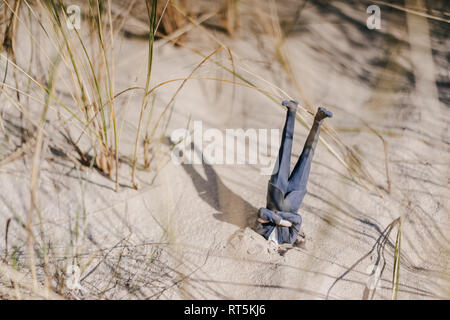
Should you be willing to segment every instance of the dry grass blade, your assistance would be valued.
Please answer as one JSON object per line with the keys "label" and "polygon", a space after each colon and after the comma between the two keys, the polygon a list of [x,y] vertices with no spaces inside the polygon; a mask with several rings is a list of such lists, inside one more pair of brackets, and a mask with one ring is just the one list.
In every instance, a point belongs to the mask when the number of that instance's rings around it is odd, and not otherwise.
{"label": "dry grass blade", "polygon": [[[148,16],[150,20],[150,25],[148,45],[148,52],[147,73],[146,82],[144,92],[147,92],[150,86],[150,81],[152,68],[153,54],[153,49],[157,24],[156,18],[157,10],[157,0],[152,2],[151,10],[149,1],[146,1],[147,11]],[[135,179],[136,168],[137,164],[137,160],[139,149],[141,131],[143,118],[145,110],[147,106],[148,100],[148,95],[144,94],[140,112],[134,152],[132,160],[132,166],[131,181],[134,188],[138,189]]]}
{"label": "dry grass blade", "polygon": [[[40,165],[44,134],[43,128],[46,122],[47,113],[49,109],[51,94],[54,89],[54,82],[55,74],[57,70],[54,68],[51,73],[47,89],[48,94],[42,113],[39,127],[37,128],[36,141],[36,146],[32,162],[32,164],[30,194],[30,207],[27,219],[27,226],[28,236],[27,245],[30,262],[30,267],[32,272],[34,287],[34,289],[37,289],[37,279],[34,248],[34,239],[32,226],[33,222],[33,214],[37,213],[40,225],[42,229],[42,221],[38,199],[38,189]],[[43,237],[43,233],[41,228],[41,240]],[[46,259],[44,250],[44,260]],[[45,246],[45,241],[43,241],[43,245]]]}
{"label": "dry grass blade", "polygon": [[11,217],[10,219],[9,217],[6,223],[5,240],[5,259],[4,257],[5,263],[8,263],[8,237],[9,229],[11,221]]}
{"label": "dry grass blade", "polygon": [[395,246],[394,259],[393,271],[392,284],[392,299],[395,300],[397,299],[399,287],[400,268],[401,246],[401,237],[402,229],[401,218],[398,218],[398,228]]}
{"label": "dry grass blade", "polygon": [[416,15],[427,18],[443,22],[450,23],[450,20],[440,17],[415,10],[397,5],[389,3],[384,1],[374,0],[373,2],[378,4],[387,6],[399,10]]}

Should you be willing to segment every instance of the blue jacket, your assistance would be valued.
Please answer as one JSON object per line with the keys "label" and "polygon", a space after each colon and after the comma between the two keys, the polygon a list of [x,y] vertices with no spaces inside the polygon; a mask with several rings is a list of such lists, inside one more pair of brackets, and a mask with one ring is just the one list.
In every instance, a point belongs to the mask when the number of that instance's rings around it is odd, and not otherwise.
{"label": "blue jacket", "polygon": [[[306,193],[306,187],[300,190],[296,190],[286,194],[279,188],[275,185],[269,182],[267,196],[267,208],[260,208],[258,212],[258,217],[270,221],[267,223],[258,223],[256,231],[267,239],[276,227],[277,228],[278,238],[278,244],[289,243],[293,244],[296,240],[300,231],[302,221],[302,217],[297,212]],[[281,219],[286,220],[292,223],[291,227],[279,226]]]}
{"label": "blue jacket", "polygon": [[[289,243],[293,244],[296,240],[300,231],[302,220],[301,216],[297,213],[293,213],[280,211],[273,211],[266,208],[260,208],[258,212],[258,217],[259,217],[270,222],[266,223],[258,223],[258,227],[257,232],[263,236],[268,239],[274,228],[277,228],[278,236],[277,240],[279,244],[285,243]],[[281,219],[287,220],[292,223],[292,227],[285,227],[279,225]]]}

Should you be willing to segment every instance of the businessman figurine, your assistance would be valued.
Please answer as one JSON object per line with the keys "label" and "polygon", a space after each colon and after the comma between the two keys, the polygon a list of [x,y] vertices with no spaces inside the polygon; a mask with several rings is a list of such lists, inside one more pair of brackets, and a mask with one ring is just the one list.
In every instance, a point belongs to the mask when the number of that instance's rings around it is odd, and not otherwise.
{"label": "businessman figurine", "polygon": [[276,244],[289,243],[293,244],[299,235],[302,219],[298,212],[300,206],[307,191],[307,183],[315,148],[318,141],[321,125],[325,118],[334,116],[331,112],[320,106],[314,118],[314,122],[304,145],[303,150],[290,176],[290,163],[296,113],[298,104],[295,100],[281,102],[283,106],[287,107],[287,113],[280,147],[276,165],[268,184],[267,199],[267,203],[266,208],[260,208],[258,212],[258,224],[257,231],[268,240],[275,242]]}

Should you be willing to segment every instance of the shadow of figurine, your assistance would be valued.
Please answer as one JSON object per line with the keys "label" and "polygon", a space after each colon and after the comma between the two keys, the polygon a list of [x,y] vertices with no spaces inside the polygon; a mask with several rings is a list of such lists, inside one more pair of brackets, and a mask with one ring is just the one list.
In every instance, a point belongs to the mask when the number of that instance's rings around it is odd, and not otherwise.
{"label": "shadow of figurine", "polygon": [[[258,209],[253,206],[225,185],[212,166],[204,161],[202,161],[202,166],[207,179],[203,178],[192,164],[182,163],[182,167],[190,176],[198,194],[202,200],[218,211],[214,216],[218,220],[236,225],[237,226],[242,229],[249,227],[255,230],[256,224],[256,218]],[[200,154],[200,151],[192,144],[194,151]]]}

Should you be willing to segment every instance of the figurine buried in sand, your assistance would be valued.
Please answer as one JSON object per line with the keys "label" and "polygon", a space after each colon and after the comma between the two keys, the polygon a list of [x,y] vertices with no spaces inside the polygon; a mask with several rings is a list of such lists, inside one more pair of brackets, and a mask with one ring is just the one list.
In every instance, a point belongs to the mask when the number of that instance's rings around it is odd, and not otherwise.
{"label": "figurine buried in sand", "polygon": [[281,144],[277,161],[272,176],[268,183],[267,202],[266,208],[259,209],[258,214],[258,223],[257,230],[261,235],[277,244],[288,243],[294,244],[299,234],[302,221],[301,217],[297,212],[307,191],[306,187],[315,148],[317,144],[321,125],[324,119],[328,117],[332,117],[332,113],[323,107],[319,107],[314,119],[314,122],[306,141],[299,159],[289,177],[292,144],[294,131],[295,118],[298,102],[292,101],[283,101],[282,105],[287,107],[286,121],[284,126]]}

